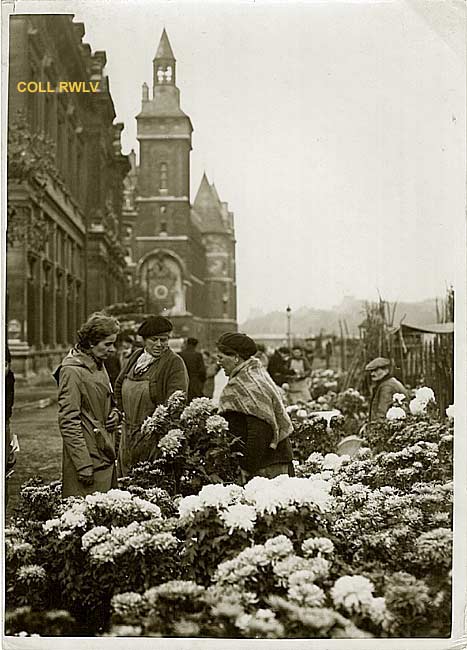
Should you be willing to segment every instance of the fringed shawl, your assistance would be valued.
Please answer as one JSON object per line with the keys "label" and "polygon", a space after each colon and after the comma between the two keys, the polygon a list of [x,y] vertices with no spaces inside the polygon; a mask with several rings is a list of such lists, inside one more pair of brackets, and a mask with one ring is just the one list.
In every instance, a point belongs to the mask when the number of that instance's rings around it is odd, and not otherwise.
{"label": "fringed shawl", "polygon": [[272,427],[273,435],[270,447],[276,449],[279,443],[290,435],[293,430],[293,425],[286,411],[278,389],[258,358],[252,357],[242,363],[232,371],[228,382],[222,391],[219,402],[219,409],[221,413],[227,411],[234,411],[254,416],[265,421]]}

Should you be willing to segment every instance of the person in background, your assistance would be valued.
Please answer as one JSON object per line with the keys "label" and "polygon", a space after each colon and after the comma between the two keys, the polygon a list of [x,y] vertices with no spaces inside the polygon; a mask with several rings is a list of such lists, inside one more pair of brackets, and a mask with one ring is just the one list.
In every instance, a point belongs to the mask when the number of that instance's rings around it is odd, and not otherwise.
{"label": "person in background", "polygon": [[385,420],[388,409],[392,406],[394,394],[400,393],[409,398],[409,392],[404,385],[391,374],[390,369],[391,364],[389,359],[381,357],[377,357],[371,361],[366,365],[365,370],[369,373],[372,384],[372,388],[369,409],[368,423]]}
{"label": "person in background", "polygon": [[254,356],[259,359],[262,364],[264,368],[268,369],[269,359],[265,350],[265,346],[262,344],[257,344],[257,351],[255,355]]}
{"label": "person in background", "polygon": [[325,357],[326,369],[329,369],[333,352],[333,345],[331,340],[326,341],[325,350]]}
{"label": "person in background", "polygon": [[288,398],[291,404],[295,404],[300,401],[307,402],[311,400],[311,396],[308,385],[308,378],[311,373],[311,368],[300,346],[295,345],[292,350],[292,356],[289,360],[288,366],[290,377],[288,383],[289,383]]}
{"label": "person in background", "polygon": [[219,369],[219,366],[215,357],[208,350],[202,351],[204,363],[206,370],[206,380],[204,384],[203,391],[203,395],[211,399],[213,398],[214,392],[215,381],[215,377]]}
{"label": "person in background", "polygon": [[304,355],[306,358],[311,369],[313,365],[314,357],[314,343],[312,338],[307,338],[306,340],[305,338],[304,349]]}
{"label": "person in background", "polygon": [[206,378],[206,370],[202,354],[196,350],[198,344],[198,340],[192,337],[189,337],[183,350],[179,353],[185,363],[187,369],[189,380],[188,394],[187,397],[188,402],[197,397],[203,397],[203,389]]}
{"label": "person in background", "polygon": [[108,373],[113,388],[115,388],[115,382],[126,360],[131,354],[133,350],[133,339],[129,335],[117,336],[116,350],[110,354],[107,359],[105,359],[104,364]]}
{"label": "person in background", "polygon": [[20,450],[17,436],[11,433],[10,422],[14,404],[14,389],[15,379],[13,371],[11,369],[11,354],[7,346],[5,353],[5,444],[5,507],[8,503],[9,494],[8,489],[8,480],[14,472],[14,467],[16,463],[16,454]]}
{"label": "person in background", "polygon": [[285,347],[281,347],[275,350],[269,361],[267,369],[270,375],[277,386],[282,387],[283,384],[288,381],[289,377],[288,360],[288,349]]}
{"label": "person in background", "polygon": [[294,428],[286,411],[277,387],[266,370],[255,356],[257,349],[255,342],[244,333],[224,333],[217,342],[219,364],[223,367],[228,380],[220,396],[219,405],[219,413],[228,421],[230,432],[240,440],[236,449],[243,454],[239,462],[244,482],[255,476],[270,478],[283,474],[293,475],[292,450],[289,437]]}
{"label": "person in background", "polygon": [[152,415],[157,406],[165,403],[172,394],[177,391],[188,392],[188,376],[184,362],[181,357],[169,348],[169,339],[173,326],[169,320],[161,316],[151,316],[142,322],[137,333],[142,339],[144,347],[137,347],[128,359],[116,381],[115,394],[118,407],[123,414],[122,432],[118,455],[118,476],[126,476],[133,465],[139,462],[152,459],[155,449],[149,448],[140,434],[141,426],[145,419]]}
{"label": "person in background", "polygon": [[115,461],[115,432],[120,420],[120,414],[114,403],[112,387],[103,362],[115,351],[115,344],[119,330],[119,324],[116,318],[95,312],[77,332],[77,345],[68,354],[54,373],[59,388],[58,399],[58,422],[63,441],[62,497],[83,496],[97,491],[104,492],[117,487]]}

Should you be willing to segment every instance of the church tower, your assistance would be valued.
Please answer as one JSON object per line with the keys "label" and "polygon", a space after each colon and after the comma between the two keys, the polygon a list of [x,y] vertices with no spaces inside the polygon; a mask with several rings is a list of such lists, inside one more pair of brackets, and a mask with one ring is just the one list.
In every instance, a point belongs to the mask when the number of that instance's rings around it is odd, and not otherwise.
{"label": "church tower", "polygon": [[159,313],[172,317],[179,335],[188,330],[193,333],[192,315],[198,313],[203,302],[204,253],[200,238],[192,228],[190,214],[190,160],[192,125],[190,119],[180,108],[180,92],[176,85],[176,61],[167,34],[164,28],[153,62],[153,86],[151,96],[147,84],[143,84],[141,111],[137,117],[137,135],[140,145],[140,159],[136,195],[137,218],[134,226],[132,256],[135,263],[135,283],[145,301],[146,312]]}

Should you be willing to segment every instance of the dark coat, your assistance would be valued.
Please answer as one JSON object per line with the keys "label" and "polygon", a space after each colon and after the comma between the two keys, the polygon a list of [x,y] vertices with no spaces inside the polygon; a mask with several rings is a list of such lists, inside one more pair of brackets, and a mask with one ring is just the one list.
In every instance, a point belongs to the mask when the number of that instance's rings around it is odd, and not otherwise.
{"label": "dark coat", "polygon": [[188,401],[191,401],[194,397],[203,397],[203,390],[206,379],[206,370],[204,362],[203,355],[192,348],[188,347],[181,351],[180,354],[186,366],[189,378],[188,396]]}
{"label": "dark coat", "polygon": [[229,422],[229,429],[233,436],[237,436],[241,439],[234,451],[240,451],[243,455],[239,461],[240,467],[250,474],[274,464],[290,464],[293,457],[291,444],[288,437],[281,441],[275,450],[269,446],[273,438],[273,432],[271,426],[263,420],[253,416],[234,411],[226,411],[221,414]]}
{"label": "dark coat", "polygon": [[[113,433],[106,430],[105,423],[114,405],[112,390],[107,372],[104,366],[98,367],[94,359],[83,352],[73,349],[54,373],[59,386],[58,403],[58,422],[63,441],[63,496],[85,496],[96,491],[105,492],[116,486],[115,455],[115,442]],[[78,479],[78,473],[84,469],[94,470],[94,483],[90,486],[83,486]]]}
{"label": "dark coat", "polygon": [[401,393],[409,397],[409,392],[401,382],[394,377],[390,376],[386,376],[373,386],[369,409],[369,422],[381,421],[386,419],[386,413],[393,403],[393,395],[397,393]]}
{"label": "dark coat", "polygon": [[283,359],[282,355],[276,350],[270,359],[268,365],[267,369],[271,377],[276,384],[281,387],[283,383],[287,382],[289,375],[288,364],[287,360]]}
{"label": "dark coat", "polygon": [[[162,355],[157,363],[156,372],[151,373],[151,380],[149,386],[150,396],[155,408],[160,404],[164,404],[167,400],[175,391],[179,390],[187,392],[188,388],[188,377],[184,362],[179,355],[168,349]],[[121,395],[123,381],[130,371],[134,366],[145,349],[139,348],[130,356],[116,380],[115,385],[115,398],[119,409],[123,411],[122,393]],[[141,373],[141,380],[146,380],[146,373]]]}

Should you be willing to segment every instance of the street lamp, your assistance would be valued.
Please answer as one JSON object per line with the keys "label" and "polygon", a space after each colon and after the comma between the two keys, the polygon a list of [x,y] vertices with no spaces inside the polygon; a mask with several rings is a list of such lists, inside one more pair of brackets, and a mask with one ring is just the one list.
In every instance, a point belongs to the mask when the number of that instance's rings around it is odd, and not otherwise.
{"label": "street lamp", "polygon": [[286,309],[287,323],[287,331],[286,335],[287,339],[287,344],[289,351],[291,348],[291,310],[292,312],[290,305],[288,305]]}

